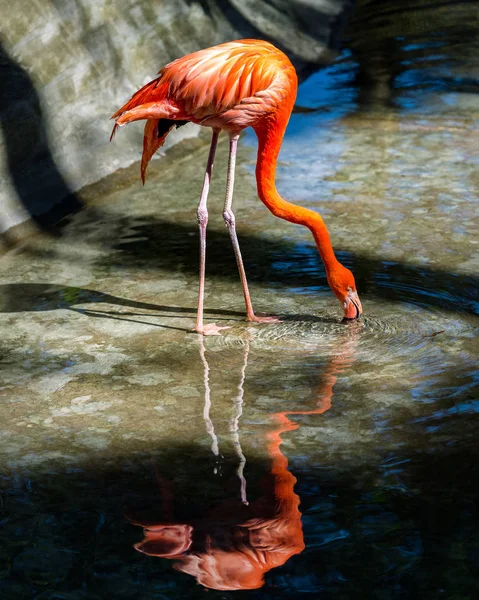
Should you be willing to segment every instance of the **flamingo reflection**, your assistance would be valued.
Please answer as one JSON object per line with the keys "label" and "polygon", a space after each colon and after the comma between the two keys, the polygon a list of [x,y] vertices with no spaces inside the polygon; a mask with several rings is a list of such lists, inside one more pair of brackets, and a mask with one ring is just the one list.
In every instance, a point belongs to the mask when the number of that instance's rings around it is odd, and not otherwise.
{"label": "flamingo reflection", "polygon": [[[341,340],[341,354],[331,357],[315,392],[316,406],[313,410],[284,411],[272,414],[274,427],[266,436],[268,454],[271,460],[270,471],[262,482],[262,494],[259,499],[249,502],[246,497],[246,482],[243,472],[246,461],[239,440],[239,419],[241,415],[244,392],[244,386],[250,343],[245,344],[238,395],[235,399],[236,412],[229,425],[239,462],[237,473],[240,484],[240,498],[225,500],[209,509],[206,515],[183,522],[176,521],[172,509],[174,500],[170,483],[158,475],[163,501],[165,521],[161,523],[134,522],[144,528],[144,539],[134,547],[147,555],[171,559],[175,569],[193,576],[204,587],[219,590],[237,590],[256,589],[263,585],[266,572],[287,562],[290,557],[303,551],[305,547],[299,508],[300,500],[294,489],[297,480],[288,469],[288,459],[281,451],[282,435],[299,427],[289,416],[321,414],[329,409],[337,376],[351,363],[356,341],[354,330],[348,341]],[[204,368],[205,398],[204,421],[212,442],[212,452],[219,456],[218,441],[209,413],[210,403],[209,368],[203,339],[200,339],[200,354]]]}

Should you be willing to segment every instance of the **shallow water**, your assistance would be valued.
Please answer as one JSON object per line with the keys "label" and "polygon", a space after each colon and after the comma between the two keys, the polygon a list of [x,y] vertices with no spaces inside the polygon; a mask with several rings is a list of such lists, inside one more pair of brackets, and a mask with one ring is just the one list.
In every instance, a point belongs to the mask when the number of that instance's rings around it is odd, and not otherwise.
{"label": "shallow water", "polygon": [[[479,592],[478,439],[479,323],[477,217],[478,149],[477,44],[466,35],[467,2],[437,12],[446,20],[435,22],[425,8],[412,19],[405,3],[397,13],[375,12],[374,36],[353,35],[337,64],[305,81],[280,156],[278,186],[285,197],[322,212],[341,261],[355,273],[365,314],[361,322],[341,323],[341,308],[331,293],[309,232],[274,219],[257,200],[254,187],[254,136],[245,135],[239,162],[236,199],[238,228],[256,310],[279,315],[282,323],[252,326],[244,322],[242,299],[233,257],[221,218],[227,144],[220,145],[211,195],[205,319],[229,326],[221,336],[202,339],[188,331],[194,326],[198,261],[195,210],[207,150],[203,147],[184,163],[152,162],[149,183],[111,193],[72,220],[58,240],[37,240],[2,259],[1,297],[0,470],[0,594],[2,598],[139,598],[232,597],[232,590],[257,588],[246,593],[252,598],[291,598],[306,594],[314,598],[476,598]],[[361,22],[378,3],[363,2],[356,18]],[[396,36],[388,18],[412,25]],[[453,9],[463,28],[453,25]]]}

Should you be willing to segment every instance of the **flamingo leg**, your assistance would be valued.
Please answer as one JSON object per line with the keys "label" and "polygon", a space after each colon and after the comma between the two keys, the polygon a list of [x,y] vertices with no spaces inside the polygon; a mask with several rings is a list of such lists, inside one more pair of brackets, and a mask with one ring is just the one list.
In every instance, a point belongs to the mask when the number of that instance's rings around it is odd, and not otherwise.
{"label": "flamingo leg", "polygon": [[218,331],[226,327],[218,327],[214,324],[203,326],[203,320],[204,300],[205,278],[206,252],[206,233],[208,218],[207,201],[212,173],[219,132],[220,131],[214,128],[208,158],[204,180],[201,196],[197,209],[197,218],[199,226],[200,240],[200,256],[199,285],[198,304],[196,324],[194,330],[198,333],[208,335],[219,335]]}
{"label": "flamingo leg", "polygon": [[273,317],[259,317],[254,314],[244,266],[237,236],[235,222],[235,216],[232,210],[232,205],[234,182],[237,147],[239,134],[235,135],[230,135],[230,145],[228,166],[226,190],[226,194],[223,212],[223,217],[231,239],[241,281],[242,285],[247,315],[247,320],[253,322],[277,322],[279,318]]}

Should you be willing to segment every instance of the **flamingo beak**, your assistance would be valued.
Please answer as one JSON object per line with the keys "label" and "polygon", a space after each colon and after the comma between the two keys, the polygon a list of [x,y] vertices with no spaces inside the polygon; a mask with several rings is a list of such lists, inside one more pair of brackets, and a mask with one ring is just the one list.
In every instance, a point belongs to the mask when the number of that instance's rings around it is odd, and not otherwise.
{"label": "flamingo beak", "polygon": [[344,312],[344,319],[354,319],[358,318],[362,313],[362,306],[356,291],[349,290],[343,304]]}

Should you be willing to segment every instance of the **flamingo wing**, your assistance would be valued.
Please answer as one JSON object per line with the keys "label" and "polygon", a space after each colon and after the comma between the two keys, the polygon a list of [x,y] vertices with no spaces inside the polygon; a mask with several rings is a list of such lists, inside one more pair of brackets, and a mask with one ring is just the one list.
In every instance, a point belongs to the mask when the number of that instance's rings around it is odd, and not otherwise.
{"label": "flamingo wing", "polygon": [[270,43],[256,40],[242,40],[223,44],[197,52],[175,60],[159,72],[160,82],[169,82],[168,96],[177,104],[196,122],[201,122],[205,117],[218,116],[242,104],[246,106],[262,99],[264,104],[278,79],[284,79],[284,70],[295,71],[288,58]]}
{"label": "flamingo wing", "polygon": [[258,40],[239,40],[201,50],[177,59],[160,70],[157,78],[144,86],[133,95],[131,99],[112,116],[115,122],[111,137],[115,134],[117,128],[132,121],[146,119],[141,170],[143,182],[147,163],[164,142],[168,133],[175,125],[174,121],[191,121],[198,124],[236,132],[253,125],[261,118],[277,109],[288,92],[297,82],[294,68],[287,57],[270,43]]}
{"label": "flamingo wing", "polygon": [[201,50],[177,59],[167,65],[158,73],[158,77],[144,86],[123,106],[112,117],[119,126],[134,120],[157,118],[188,120],[201,124],[205,117],[218,116],[242,104],[246,106],[262,103],[265,109],[274,109],[288,87],[288,79],[295,75],[294,68],[287,57],[270,43],[257,40],[239,40]]}

